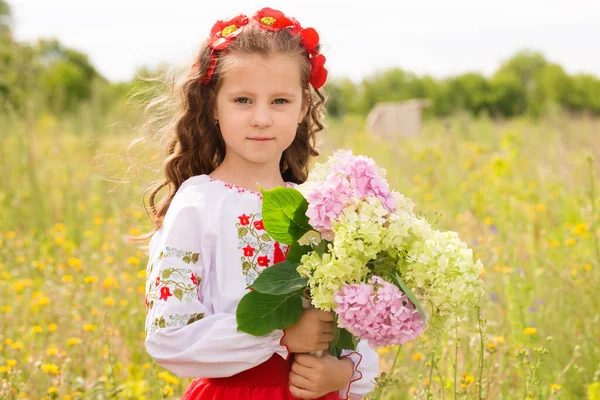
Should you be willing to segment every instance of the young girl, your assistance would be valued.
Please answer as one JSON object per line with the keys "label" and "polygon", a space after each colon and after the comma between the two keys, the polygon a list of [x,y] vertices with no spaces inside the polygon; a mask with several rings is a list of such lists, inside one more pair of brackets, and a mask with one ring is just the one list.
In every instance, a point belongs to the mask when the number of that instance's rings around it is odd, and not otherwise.
{"label": "young girl", "polygon": [[[318,90],[325,82],[324,56],[319,53],[318,34],[311,28],[303,29],[297,21],[276,10],[264,8],[251,17],[240,15],[226,21],[217,21],[180,89],[180,110],[173,122],[164,163],[165,181],[153,188],[150,197],[151,213],[157,229],[150,242],[146,289],[146,349],[158,364],[180,376],[197,378],[183,395],[183,399],[332,399],[362,398],[373,388],[378,369],[378,355],[363,341],[354,352],[346,351],[340,359],[331,356],[315,357],[308,353],[327,349],[333,337],[333,314],[317,310],[304,311],[299,322],[288,329],[257,337],[238,331],[235,316],[238,303],[261,271],[285,259],[287,246],[274,241],[265,231],[261,216],[261,198],[259,186],[265,189],[299,184],[305,181],[310,157],[317,155],[314,136],[322,129],[323,96]],[[156,192],[165,187],[170,190],[162,201],[155,205]]]}

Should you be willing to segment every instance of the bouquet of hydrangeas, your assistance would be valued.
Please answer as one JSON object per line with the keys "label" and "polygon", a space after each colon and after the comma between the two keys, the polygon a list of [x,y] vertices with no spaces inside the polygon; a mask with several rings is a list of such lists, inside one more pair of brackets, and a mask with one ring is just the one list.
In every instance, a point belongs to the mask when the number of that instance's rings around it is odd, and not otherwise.
{"label": "bouquet of hydrangeas", "polygon": [[294,188],[278,188],[263,192],[263,221],[268,234],[278,241],[289,245],[287,260],[277,264],[262,272],[250,287],[251,291],[241,300],[237,312],[238,329],[256,335],[264,335],[276,329],[285,329],[299,320],[304,305],[309,302],[316,308],[335,312],[337,338],[331,343],[331,353],[339,355],[342,349],[355,349],[358,339],[366,339],[372,348],[409,342],[426,331],[433,338],[451,329],[463,319],[467,310],[477,304],[483,290],[479,276],[482,266],[479,260],[474,263],[472,251],[454,232],[440,232],[413,212],[414,204],[400,193],[390,190],[383,169],[378,168],[372,159],[339,150],[325,163],[316,165],[305,183]]}

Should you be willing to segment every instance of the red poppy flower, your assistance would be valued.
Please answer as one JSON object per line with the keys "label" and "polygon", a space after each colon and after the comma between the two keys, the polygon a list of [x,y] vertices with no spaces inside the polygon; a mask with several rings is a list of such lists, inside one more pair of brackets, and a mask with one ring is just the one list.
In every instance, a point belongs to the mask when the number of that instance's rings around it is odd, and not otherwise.
{"label": "red poppy flower", "polygon": [[250,217],[246,215],[245,216],[245,212],[243,215],[238,217],[242,226],[245,226],[249,224],[250,223],[249,219]]}
{"label": "red poppy flower", "polygon": [[260,28],[271,31],[278,31],[284,28],[291,28],[293,33],[298,33],[300,26],[298,22],[295,19],[286,17],[283,12],[266,7],[256,12],[253,16],[253,20],[257,22]]}
{"label": "red poppy flower", "polygon": [[258,264],[258,265],[264,267],[268,267],[270,261],[268,257],[269,256],[261,256],[257,258]]}
{"label": "red poppy flower", "polygon": [[326,81],[328,73],[324,66],[326,60],[325,55],[319,54],[310,59],[312,66],[310,82],[314,89],[317,89],[323,86]]}
{"label": "red poppy flower", "polygon": [[212,28],[208,38],[208,45],[215,50],[222,50],[226,48],[232,40],[236,38],[241,32],[243,27],[248,24],[249,20],[247,16],[240,14],[228,20],[220,20],[215,23]]}
{"label": "red poppy flower", "polygon": [[194,276],[196,275],[192,273],[191,275],[191,279],[193,283],[193,284],[197,286],[198,284],[198,280],[196,276]]}
{"label": "red poppy flower", "polygon": [[163,288],[162,286],[160,293],[161,293],[160,298],[162,300],[168,300],[169,297],[172,296],[172,295],[168,286],[164,286]]}
{"label": "red poppy flower", "polygon": [[160,283],[160,277],[159,275],[156,279],[155,286],[158,286]]}
{"label": "red poppy flower", "polygon": [[247,257],[252,257],[255,250],[252,246],[248,245],[247,246],[243,248],[244,252],[244,256]]}
{"label": "red poppy flower", "polygon": [[260,230],[265,230],[263,220],[259,220],[261,221],[255,221],[254,224],[255,229]]}
{"label": "red poppy flower", "polygon": [[145,298],[146,314],[149,310],[149,304],[150,304],[148,300],[148,296],[146,296]]}
{"label": "red poppy flower", "polygon": [[303,46],[307,49],[310,55],[314,55],[318,54],[317,51],[317,47],[319,43],[320,38],[317,32],[314,28],[310,28],[302,29],[301,34],[301,42]]}

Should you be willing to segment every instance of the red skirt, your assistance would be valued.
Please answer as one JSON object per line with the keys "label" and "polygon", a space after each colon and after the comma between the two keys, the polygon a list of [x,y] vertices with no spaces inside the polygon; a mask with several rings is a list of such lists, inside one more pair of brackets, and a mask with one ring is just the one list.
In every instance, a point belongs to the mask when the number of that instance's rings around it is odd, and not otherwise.
{"label": "red skirt", "polygon": [[[291,356],[289,361],[284,360],[281,356],[274,354],[269,360],[253,368],[230,377],[222,378],[201,378],[194,380],[183,395],[182,400],[268,400],[296,400],[289,391],[289,374],[291,367]],[[318,398],[318,400],[340,400],[337,391]]]}

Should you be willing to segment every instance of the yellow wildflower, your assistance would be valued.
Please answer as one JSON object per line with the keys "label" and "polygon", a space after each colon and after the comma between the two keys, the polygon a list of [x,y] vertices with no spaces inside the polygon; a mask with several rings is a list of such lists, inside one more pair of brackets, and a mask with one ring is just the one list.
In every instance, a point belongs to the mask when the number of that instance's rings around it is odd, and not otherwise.
{"label": "yellow wildflower", "polygon": [[115,300],[112,298],[109,297],[104,299],[104,304],[107,306],[114,306],[115,304]]}
{"label": "yellow wildflower", "polygon": [[67,345],[70,346],[76,345],[80,343],[81,343],[81,339],[77,338],[71,338],[67,340]]}
{"label": "yellow wildflower", "polygon": [[43,364],[42,366],[42,370],[47,373],[57,374],[61,373],[60,372],[58,368],[55,364]]}
{"label": "yellow wildflower", "polygon": [[75,257],[71,257],[67,260],[67,264],[71,267],[80,268],[82,265],[82,261],[79,259]]}
{"label": "yellow wildflower", "polygon": [[533,335],[537,333],[537,329],[533,327],[529,327],[524,329],[524,334],[527,335]]}
{"label": "yellow wildflower", "polygon": [[415,353],[412,355],[412,359],[416,361],[421,360],[423,357],[424,356],[420,353]]}
{"label": "yellow wildflower", "polygon": [[131,265],[136,265],[140,264],[140,259],[136,257],[132,256],[127,259],[127,263]]}
{"label": "yellow wildflower", "polygon": [[164,371],[157,374],[158,377],[167,383],[175,385],[179,385],[179,380],[173,376],[168,372],[166,371]]}

